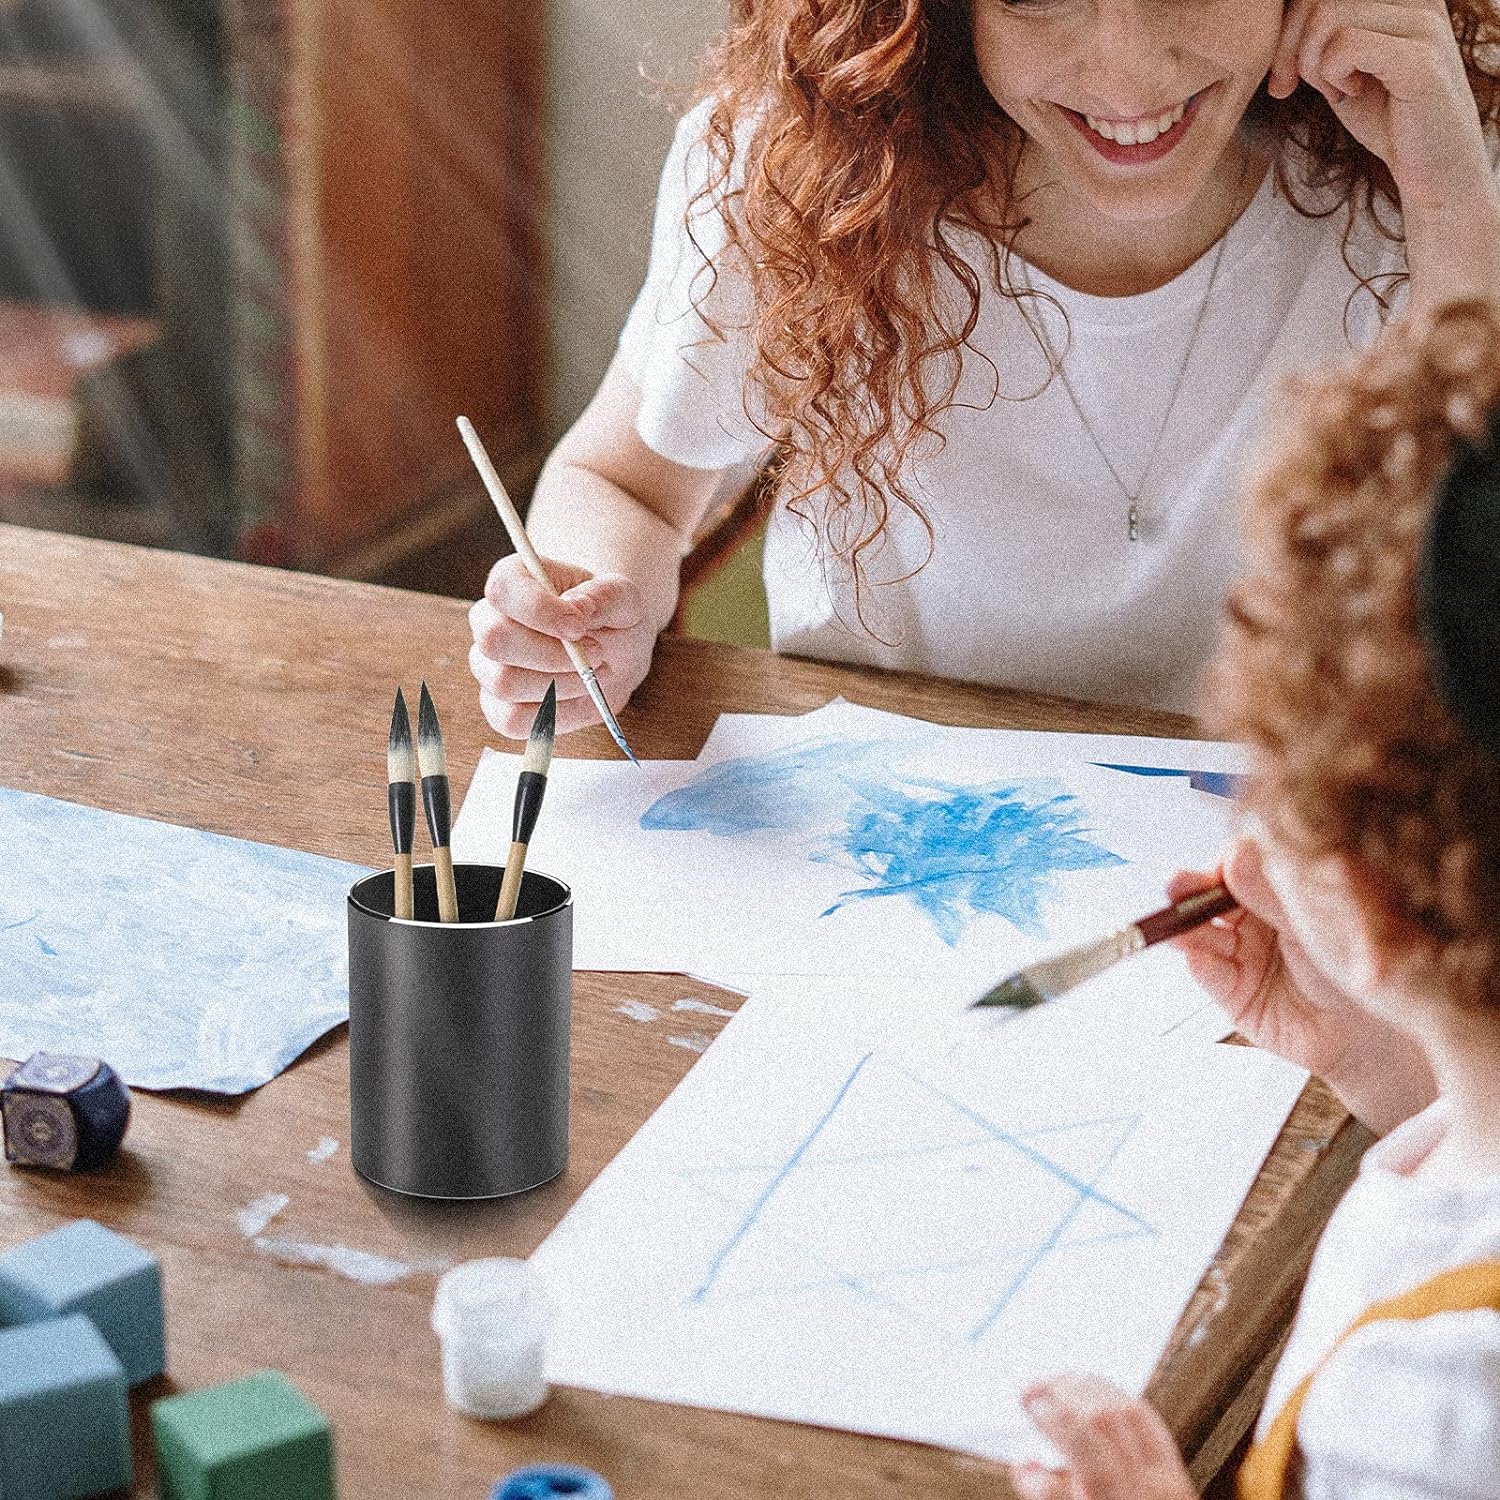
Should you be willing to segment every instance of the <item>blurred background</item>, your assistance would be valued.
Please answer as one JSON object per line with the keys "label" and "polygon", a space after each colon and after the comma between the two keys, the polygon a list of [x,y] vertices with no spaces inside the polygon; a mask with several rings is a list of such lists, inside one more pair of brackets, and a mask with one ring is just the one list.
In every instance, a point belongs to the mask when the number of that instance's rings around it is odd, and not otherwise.
{"label": "blurred background", "polygon": [[[727,0],[555,0],[545,9],[517,0],[0,0],[0,521],[474,597],[506,541],[452,424],[459,411],[472,417],[516,499],[524,505],[545,453],[592,395],[644,271],[657,177],[676,117],[692,103],[703,48],[726,24]],[[698,634],[759,644],[765,638],[755,527],[718,518],[690,566],[685,627]]]}

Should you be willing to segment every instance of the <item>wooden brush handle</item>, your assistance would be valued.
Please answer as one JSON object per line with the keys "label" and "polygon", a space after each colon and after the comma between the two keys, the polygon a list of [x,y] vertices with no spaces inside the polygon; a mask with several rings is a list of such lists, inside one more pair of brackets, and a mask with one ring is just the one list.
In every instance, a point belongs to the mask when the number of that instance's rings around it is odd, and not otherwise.
{"label": "wooden brush handle", "polygon": [[440,922],[456,922],[458,918],[456,890],[452,861],[451,850],[448,845],[438,845],[433,848],[433,860]]}
{"label": "wooden brush handle", "polygon": [[520,889],[524,865],[528,847],[526,843],[513,842],[510,847],[495,913],[495,921],[507,921],[514,917]]}
{"label": "wooden brush handle", "polygon": [[[554,597],[560,597],[560,592],[548,574],[545,564],[532,543],[523,522],[473,425],[467,417],[459,416],[456,421],[463,440],[499,515],[514,548],[534,580]],[[581,674],[594,672],[589,659],[577,642],[566,640],[562,643],[575,669]]]}
{"label": "wooden brush handle", "polygon": [[413,866],[412,855],[408,852],[394,855],[394,880],[393,915],[397,918],[411,919],[413,915]]}
{"label": "wooden brush handle", "polygon": [[1235,910],[1239,904],[1223,883],[1201,890],[1143,918],[1136,924],[1146,946],[1177,936],[1215,917]]}

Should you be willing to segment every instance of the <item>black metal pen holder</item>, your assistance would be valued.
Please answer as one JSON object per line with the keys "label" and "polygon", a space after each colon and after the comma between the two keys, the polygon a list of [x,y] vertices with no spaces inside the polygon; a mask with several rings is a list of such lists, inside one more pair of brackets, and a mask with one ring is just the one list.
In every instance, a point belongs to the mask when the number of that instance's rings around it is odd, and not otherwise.
{"label": "black metal pen holder", "polygon": [[429,865],[414,869],[414,920],[393,917],[394,874],[387,870],[355,882],[349,894],[351,1156],[357,1172],[381,1186],[416,1196],[456,1199],[504,1196],[537,1186],[561,1172],[567,1157],[572,944],[572,891],[560,881],[528,869],[523,876],[514,919],[492,920],[504,870],[494,865],[454,865],[460,921],[438,923],[434,869]]}

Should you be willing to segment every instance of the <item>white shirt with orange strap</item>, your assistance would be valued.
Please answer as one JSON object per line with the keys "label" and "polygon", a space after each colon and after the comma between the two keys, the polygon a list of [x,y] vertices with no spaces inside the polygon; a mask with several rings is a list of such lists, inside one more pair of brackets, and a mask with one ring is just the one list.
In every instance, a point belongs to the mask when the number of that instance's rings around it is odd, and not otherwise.
{"label": "white shirt with orange strap", "polygon": [[1448,1106],[1441,1100],[1374,1146],[1319,1242],[1290,1339],[1273,1378],[1253,1450],[1240,1477],[1244,1500],[1500,1500],[1500,1176],[1459,1183],[1429,1181],[1418,1170],[1448,1128]]}

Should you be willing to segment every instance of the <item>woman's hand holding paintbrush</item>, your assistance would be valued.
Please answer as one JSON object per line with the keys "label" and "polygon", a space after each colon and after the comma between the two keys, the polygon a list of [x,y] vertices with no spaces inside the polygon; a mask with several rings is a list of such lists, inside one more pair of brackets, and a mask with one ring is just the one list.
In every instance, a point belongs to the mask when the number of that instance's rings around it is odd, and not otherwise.
{"label": "woman's hand holding paintbrush", "polygon": [[623,705],[649,669],[658,629],[638,588],[621,575],[601,575],[549,556],[542,560],[559,593],[538,583],[518,553],[511,553],[492,566],[483,595],[468,611],[473,639],[467,663],[480,688],[480,707],[493,730],[509,739],[524,739],[548,684],[557,682],[557,734],[600,724],[600,716],[563,642],[576,642],[591,662],[608,702]]}
{"label": "woman's hand holding paintbrush", "polygon": [[[461,437],[497,511],[522,566],[542,592],[552,595],[557,604],[562,604],[561,589],[546,560],[537,553],[523,521],[471,422],[461,415],[456,420]],[[601,683],[591,652],[581,643],[579,630],[560,630],[562,647],[600,718],[618,747],[632,762],[639,764],[621,729]],[[587,606],[586,625],[597,627],[598,600],[572,601],[575,612],[581,604]],[[622,576],[615,586],[639,598],[639,590]],[[644,622],[644,605],[642,600],[635,626]],[[476,628],[476,646],[483,647]]]}

